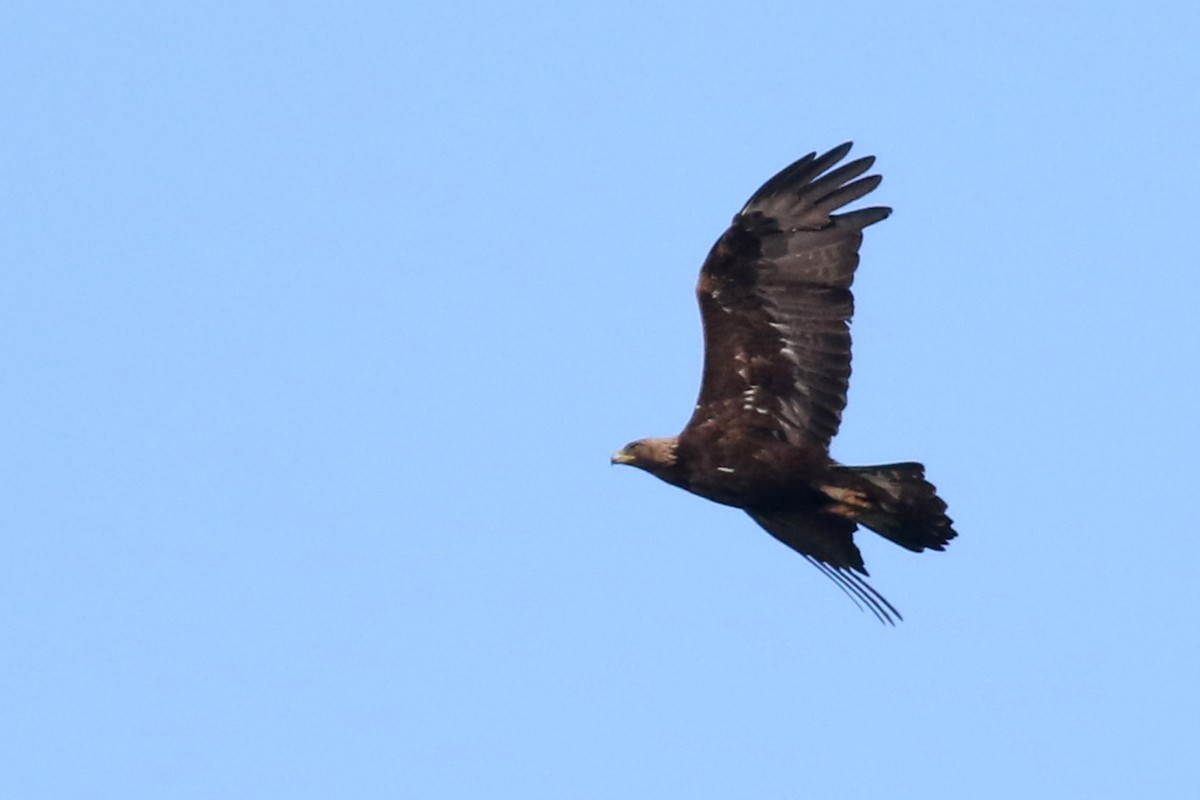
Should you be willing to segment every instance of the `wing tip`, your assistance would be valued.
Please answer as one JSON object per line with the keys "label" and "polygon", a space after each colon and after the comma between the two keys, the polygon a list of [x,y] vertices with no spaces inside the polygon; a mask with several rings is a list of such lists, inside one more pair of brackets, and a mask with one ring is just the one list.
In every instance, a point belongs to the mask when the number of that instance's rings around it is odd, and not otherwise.
{"label": "wing tip", "polygon": [[[819,160],[824,160],[829,159],[834,163],[841,161],[852,149],[854,144],[852,140],[848,140],[830,150],[825,154],[821,156]],[[874,158],[873,156],[868,158]]]}
{"label": "wing tip", "polygon": [[891,216],[893,208],[884,206],[877,206],[860,209],[836,215],[835,219],[842,224],[861,230],[884,220]]}
{"label": "wing tip", "polygon": [[903,616],[890,602],[861,576],[869,576],[865,567],[855,567],[835,566],[815,556],[804,554],[805,558],[842,590],[861,611],[870,611],[880,623],[895,627],[898,621],[903,621]]}
{"label": "wing tip", "polygon": [[832,201],[824,210],[828,212],[862,197],[874,190],[882,180],[882,175],[872,175],[859,178],[876,164],[876,156],[868,155],[838,166],[852,150],[853,142],[847,141],[819,155],[814,150],[783,168],[759,187],[742,206],[735,219],[752,210],[766,210],[771,200],[785,195],[794,194],[810,203],[820,204],[824,201]]}

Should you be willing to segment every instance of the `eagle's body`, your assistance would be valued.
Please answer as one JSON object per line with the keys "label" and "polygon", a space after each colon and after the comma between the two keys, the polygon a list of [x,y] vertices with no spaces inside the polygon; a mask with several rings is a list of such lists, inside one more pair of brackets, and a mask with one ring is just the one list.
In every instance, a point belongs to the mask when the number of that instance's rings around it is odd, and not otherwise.
{"label": "eagle's body", "polygon": [[850,322],[853,312],[852,284],[863,228],[887,218],[891,209],[874,207],[837,215],[832,212],[870,193],[880,182],[879,176],[859,177],[871,167],[873,158],[862,158],[825,173],[849,152],[849,143],[818,157],[814,152],[780,172],[756,192],[714,246],[701,270],[697,291],[705,333],[705,365],[700,394],[692,418],[677,437],[637,440],[616,454],[612,461],[637,466],[672,484],[719,503],[742,508],[774,536],[798,551],[886,622],[900,614],[860,576],[868,575],[852,535],[859,523],[911,550],[941,549],[956,535],[933,486],[925,481],[921,464],[905,463],[873,467],[844,467],[831,460],[828,447],[839,425],[850,374]]}

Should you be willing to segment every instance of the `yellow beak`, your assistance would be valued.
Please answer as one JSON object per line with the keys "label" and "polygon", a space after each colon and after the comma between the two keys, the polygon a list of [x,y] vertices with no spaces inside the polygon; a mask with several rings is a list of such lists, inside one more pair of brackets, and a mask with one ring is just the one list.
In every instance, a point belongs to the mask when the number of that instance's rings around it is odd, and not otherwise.
{"label": "yellow beak", "polygon": [[610,463],[613,464],[633,464],[634,458],[623,449],[613,454]]}

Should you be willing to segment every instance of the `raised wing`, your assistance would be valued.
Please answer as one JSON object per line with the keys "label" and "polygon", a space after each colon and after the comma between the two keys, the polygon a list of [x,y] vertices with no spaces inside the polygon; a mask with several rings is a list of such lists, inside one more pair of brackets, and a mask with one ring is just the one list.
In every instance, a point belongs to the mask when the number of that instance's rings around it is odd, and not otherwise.
{"label": "raised wing", "polygon": [[753,195],[714,246],[702,268],[697,288],[705,334],[705,361],[701,391],[691,425],[713,420],[767,431],[792,444],[826,448],[839,427],[850,375],[851,342],[849,324],[853,311],[852,284],[864,228],[886,218],[892,209],[877,206],[842,214],[831,213],[869,193],[880,183],[880,176],[860,177],[873,165],[873,157],[862,158],[826,172],[845,157],[852,145],[847,143],[821,156],[811,153],[772,177]]}

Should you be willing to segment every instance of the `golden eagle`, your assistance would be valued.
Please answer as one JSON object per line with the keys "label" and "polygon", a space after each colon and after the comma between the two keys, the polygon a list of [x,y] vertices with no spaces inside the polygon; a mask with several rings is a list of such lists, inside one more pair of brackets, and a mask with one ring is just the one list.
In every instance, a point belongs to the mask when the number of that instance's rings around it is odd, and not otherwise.
{"label": "golden eagle", "polygon": [[638,439],[615,454],[611,462],[636,466],[669,483],[716,502],[743,509],[775,538],[797,551],[883,621],[891,624],[902,615],[862,577],[869,575],[852,535],[860,524],[911,551],[942,550],[956,534],[933,485],[925,480],[923,465],[910,462],[864,467],[843,466],[830,458],[829,445],[839,426],[851,370],[852,285],[863,229],[890,216],[891,208],[874,207],[838,214],[832,212],[869,194],[882,181],[878,174],[860,178],[874,164],[874,157],[860,158],[832,170],[852,149],[848,142],[824,154],[810,153],[781,171],[755,192],[713,247],[700,272],[697,290],[704,331],[705,356],[701,389],[691,420],[677,437]]}

